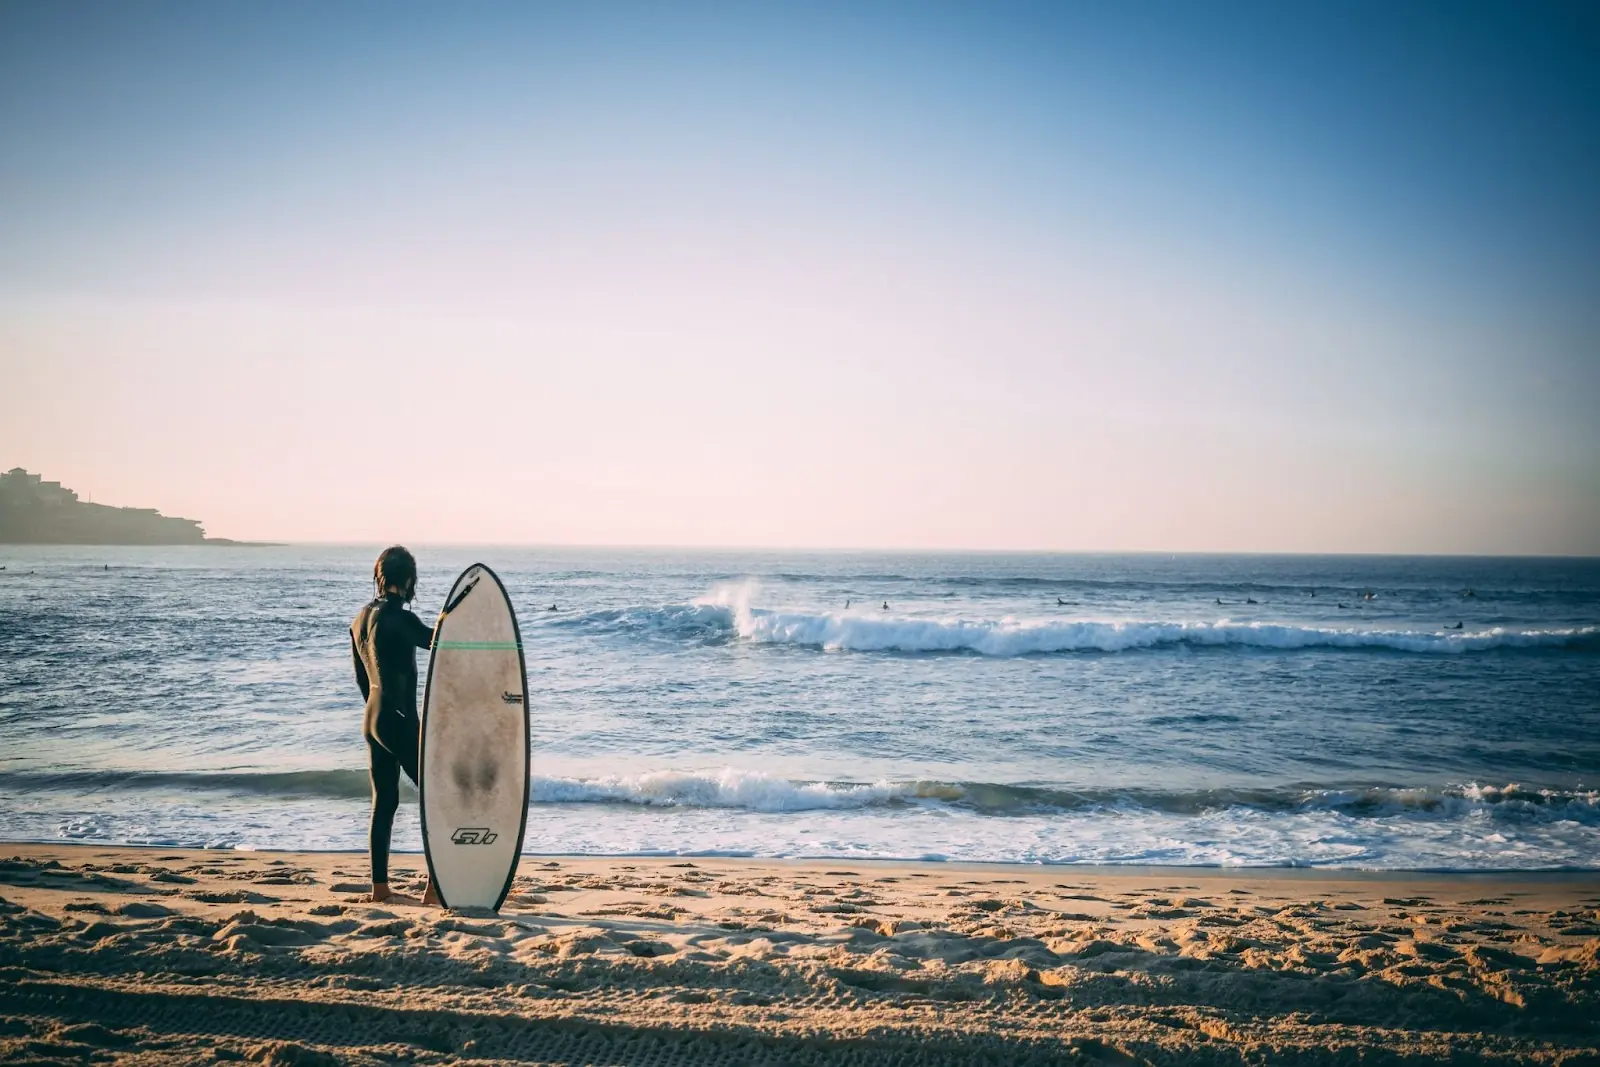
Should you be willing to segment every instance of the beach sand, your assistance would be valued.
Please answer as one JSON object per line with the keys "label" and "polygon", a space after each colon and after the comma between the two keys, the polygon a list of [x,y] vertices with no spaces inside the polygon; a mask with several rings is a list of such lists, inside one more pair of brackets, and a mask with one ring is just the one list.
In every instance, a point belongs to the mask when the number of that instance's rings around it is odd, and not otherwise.
{"label": "beach sand", "polygon": [[[1600,1063],[1600,877],[1592,875],[1370,875],[1334,872],[1076,868],[825,861],[527,858],[501,916],[466,917],[417,906],[364,904],[365,856],[0,844],[0,1062],[170,1064],[240,1061],[288,1065],[425,1063],[772,1064],[1285,1063]],[[397,856],[396,885],[420,893],[421,857]]]}

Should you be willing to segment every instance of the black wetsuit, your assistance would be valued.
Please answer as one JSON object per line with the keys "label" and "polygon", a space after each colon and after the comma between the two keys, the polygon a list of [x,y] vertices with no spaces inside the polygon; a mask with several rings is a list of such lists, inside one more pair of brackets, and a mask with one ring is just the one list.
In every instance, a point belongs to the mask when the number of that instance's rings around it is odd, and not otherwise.
{"label": "black wetsuit", "polygon": [[373,803],[369,834],[373,882],[387,883],[387,865],[393,819],[399,804],[399,774],[401,770],[417,784],[420,724],[417,706],[416,649],[429,647],[434,632],[405,607],[400,595],[390,594],[363,606],[351,626],[352,653],[357,681],[365,701],[364,735],[368,746]]}

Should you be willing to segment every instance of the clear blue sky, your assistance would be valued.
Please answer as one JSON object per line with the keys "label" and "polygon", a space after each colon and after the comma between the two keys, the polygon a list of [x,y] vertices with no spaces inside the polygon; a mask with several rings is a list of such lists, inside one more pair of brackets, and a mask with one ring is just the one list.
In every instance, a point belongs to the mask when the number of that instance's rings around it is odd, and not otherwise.
{"label": "clear blue sky", "polygon": [[201,517],[217,535],[295,539],[1017,548],[1600,553],[1600,7],[1580,3],[676,4],[9,4],[0,9],[0,466],[21,464],[108,501]]}

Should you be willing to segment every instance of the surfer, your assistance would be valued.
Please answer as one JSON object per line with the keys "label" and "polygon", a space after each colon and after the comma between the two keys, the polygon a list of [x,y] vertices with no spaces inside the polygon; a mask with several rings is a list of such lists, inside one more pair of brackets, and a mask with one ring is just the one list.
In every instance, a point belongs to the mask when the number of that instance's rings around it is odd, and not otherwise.
{"label": "surfer", "polygon": [[1446,626],[1445,629],[1454,630],[1460,630],[1464,629],[1464,622],[1459,621],[1452,626]]}
{"label": "surfer", "polygon": [[[406,902],[391,891],[388,882],[388,859],[393,821],[399,802],[399,776],[402,769],[415,785],[419,778],[418,762],[420,725],[417,704],[416,649],[430,647],[434,632],[405,606],[413,599],[416,586],[416,562],[410,551],[399,545],[384,549],[374,565],[375,598],[359,611],[350,629],[356,681],[366,702],[363,729],[369,753],[369,770],[373,801],[369,833],[372,885],[371,902]],[[422,904],[439,903],[430,879]]]}
{"label": "surfer", "polygon": [[845,605],[845,609],[848,610],[851,605],[851,599],[848,597]]}
{"label": "surfer", "polygon": [[1245,603],[1248,605],[1257,605],[1258,603],[1255,599],[1247,597]]}
{"label": "surfer", "polygon": [[889,606],[886,600],[882,603],[881,610],[885,610],[885,611],[889,610]]}
{"label": "surfer", "polygon": [[547,610],[549,612],[556,612],[558,609],[556,604],[552,603]]}
{"label": "surfer", "polygon": [[1066,606],[1065,602],[1059,595],[1056,599],[1057,606]]}

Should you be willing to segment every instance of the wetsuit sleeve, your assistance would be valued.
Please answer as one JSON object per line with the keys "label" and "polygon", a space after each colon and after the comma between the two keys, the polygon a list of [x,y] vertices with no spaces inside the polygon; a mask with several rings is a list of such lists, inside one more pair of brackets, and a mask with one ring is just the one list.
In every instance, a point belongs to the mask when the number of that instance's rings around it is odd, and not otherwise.
{"label": "wetsuit sleeve", "polygon": [[363,700],[369,699],[370,691],[370,683],[356,643],[353,631],[350,636],[352,656],[356,678]]}
{"label": "wetsuit sleeve", "polygon": [[430,648],[433,640],[434,630],[423,623],[415,614],[408,611],[405,615],[408,628],[411,632],[411,637],[417,648],[424,649]]}

